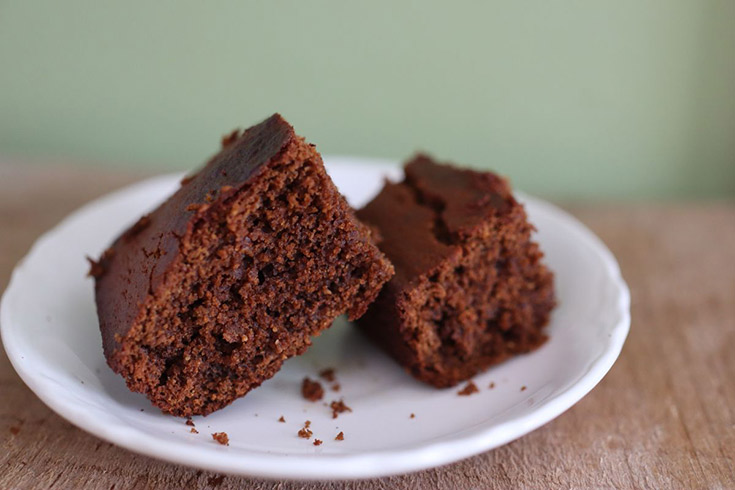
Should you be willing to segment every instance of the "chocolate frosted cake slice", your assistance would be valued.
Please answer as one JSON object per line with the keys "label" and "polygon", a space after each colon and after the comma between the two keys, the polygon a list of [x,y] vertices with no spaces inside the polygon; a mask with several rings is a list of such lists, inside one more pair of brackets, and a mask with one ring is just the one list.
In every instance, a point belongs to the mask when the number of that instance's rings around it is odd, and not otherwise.
{"label": "chocolate frosted cake slice", "polygon": [[123,376],[131,390],[143,393],[164,412],[182,416],[206,414],[223,407],[273,376],[287,358],[305,352],[313,336],[330,326],[334,318],[346,311],[352,319],[360,317],[394,270],[372,242],[368,228],[359,222],[328,176],[316,148],[294,134],[293,128],[277,114],[241,134],[234,133],[223,140],[223,149],[196,174],[184,180],[180,189],[159,207],[122,234],[91,268],[96,280],[96,299],[105,355],[111,368]]}
{"label": "chocolate frosted cake slice", "polygon": [[507,182],[494,174],[461,169],[436,163],[426,156],[418,156],[405,166],[405,180],[400,183],[387,183],[379,195],[357,214],[360,219],[377,228],[382,238],[379,246],[393,263],[396,273],[359,323],[363,330],[417,378],[438,387],[451,386],[510,356],[530,351],[541,345],[546,338],[542,330],[555,303],[551,274],[541,261],[542,254],[531,238],[532,225],[528,221],[523,207],[514,198]]}

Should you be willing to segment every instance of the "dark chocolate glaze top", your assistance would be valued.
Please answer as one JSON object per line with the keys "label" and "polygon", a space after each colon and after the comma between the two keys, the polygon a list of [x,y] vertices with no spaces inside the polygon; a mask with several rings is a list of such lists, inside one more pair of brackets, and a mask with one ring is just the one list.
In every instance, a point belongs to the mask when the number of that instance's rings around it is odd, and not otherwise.
{"label": "dark chocolate glaze top", "polygon": [[472,235],[474,230],[486,222],[489,215],[494,214],[502,215],[510,211],[515,202],[508,183],[502,178],[491,172],[480,172],[437,163],[427,156],[419,154],[405,166],[405,180],[399,183],[388,182],[376,198],[357,213],[358,218],[377,227],[381,236],[380,249],[391,259],[397,273],[387,286],[397,291],[405,288],[419,276],[431,273],[444,259],[457,252],[463,239]]}
{"label": "dark chocolate glaze top", "polygon": [[96,298],[105,355],[109,356],[118,346],[117,337],[126,334],[135,321],[148,294],[156,289],[178,253],[181,239],[187,235],[205,208],[232,195],[257,177],[264,166],[276,158],[292,142],[297,138],[292,127],[278,114],[274,115],[240,135],[236,132],[223,139],[223,148],[198,173],[185,179],[176,193],[151,213],[145,216],[120,236],[93,266],[91,273],[96,279]]}

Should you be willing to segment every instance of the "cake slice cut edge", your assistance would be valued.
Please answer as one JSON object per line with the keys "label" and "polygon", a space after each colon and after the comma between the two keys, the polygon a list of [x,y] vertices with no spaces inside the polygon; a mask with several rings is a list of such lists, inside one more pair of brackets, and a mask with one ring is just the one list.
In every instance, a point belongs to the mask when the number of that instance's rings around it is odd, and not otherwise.
{"label": "cake slice cut edge", "polygon": [[306,143],[280,115],[276,115],[242,133],[235,133],[223,139],[223,149],[198,172],[183,181],[180,189],[162,205],[122,234],[94,265],[95,293],[105,354],[110,367],[124,377],[130,390],[143,393],[162,411],[179,416],[204,415],[227,405],[274,375],[287,358],[303,353],[311,343],[311,338],[326,329],[339,314],[347,313],[351,319],[359,318],[393,272],[392,266],[374,244],[368,227],[361,223],[332,183],[314,146]]}
{"label": "cake slice cut edge", "polygon": [[536,349],[546,341],[545,327],[555,304],[553,276],[542,260],[543,254],[531,236],[533,229],[521,204],[517,202],[507,181],[491,172],[479,172],[438,163],[425,155],[419,155],[405,165],[405,179],[398,183],[387,182],[381,192],[357,214],[360,219],[377,229],[382,238],[379,246],[394,265],[396,272],[358,323],[362,330],[416,378],[439,388],[453,386],[510,357]]}

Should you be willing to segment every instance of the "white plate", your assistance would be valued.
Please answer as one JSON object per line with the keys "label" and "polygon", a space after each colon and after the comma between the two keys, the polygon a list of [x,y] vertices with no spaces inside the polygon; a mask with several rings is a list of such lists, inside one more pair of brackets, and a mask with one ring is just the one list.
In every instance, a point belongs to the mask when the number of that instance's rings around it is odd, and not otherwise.
{"label": "white plate", "polygon": [[[108,368],[103,357],[94,304],[92,281],[85,277],[88,267],[84,255],[97,257],[118,233],[176,189],[180,175],[149,179],[87,204],[39,239],[15,270],[0,309],[3,344],[13,365],[24,381],[49,407],[77,426],[116,445],[160,459],[221,472],[277,478],[361,478],[402,473],[445,464],[503,445],[545,424],[575,404],[603,378],[618,356],[629,329],[629,293],[613,256],[595,235],[569,215],[544,201],[522,196],[555,279],[559,302],[549,327],[550,339],[541,349],[493,368],[474,379],[481,392],[468,396],[457,396],[458,389],[437,390],[415,381],[343,319],[317,339],[305,355],[289,360],[273,379],[221,411],[194,419],[200,434],[192,434],[181,419],[161,414],[143,396],[128,391],[122,379]],[[330,158],[327,167],[337,185],[355,207],[363,205],[381,187],[384,176],[399,177],[401,172],[396,165],[353,158]],[[319,368],[335,367],[342,389],[338,394],[326,388],[325,402],[341,398],[354,410],[333,419],[325,404],[302,400],[299,385],[305,375],[315,378]],[[315,436],[325,442],[319,447],[295,435],[308,418]],[[228,432],[229,448],[213,442],[211,432]],[[343,430],[344,441],[333,440]],[[277,422],[282,414],[287,423]]]}

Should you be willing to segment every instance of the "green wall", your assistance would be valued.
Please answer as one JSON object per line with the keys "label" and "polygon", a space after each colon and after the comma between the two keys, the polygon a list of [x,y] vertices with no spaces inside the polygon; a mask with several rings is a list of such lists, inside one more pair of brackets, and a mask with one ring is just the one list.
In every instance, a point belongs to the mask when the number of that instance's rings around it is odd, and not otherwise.
{"label": "green wall", "polygon": [[237,126],[248,126],[278,110],[324,153],[404,158],[419,148],[461,163],[500,170],[526,191],[553,197],[690,197],[735,195],[735,2],[682,0],[593,2],[351,1],[164,2],[160,1],[0,1],[0,154],[33,158],[60,157],[100,165],[136,165],[168,170],[196,167],[216,149],[220,135]]}

